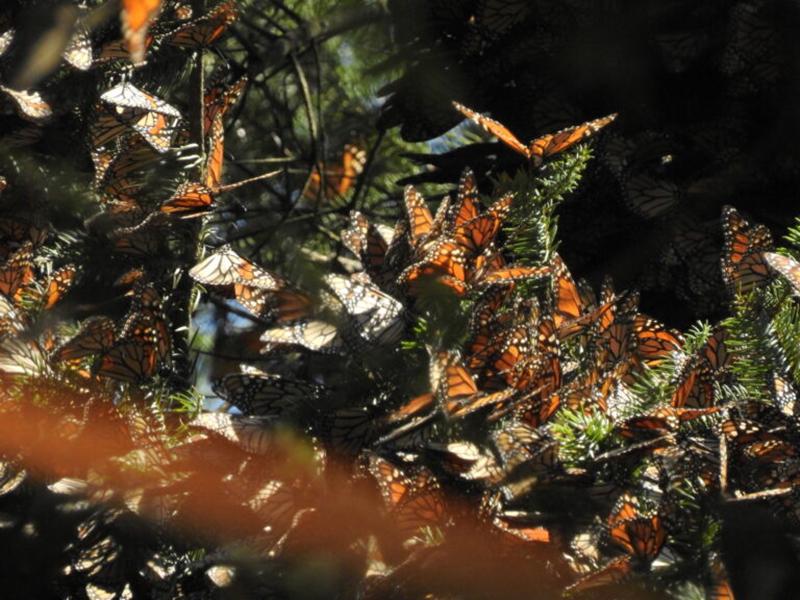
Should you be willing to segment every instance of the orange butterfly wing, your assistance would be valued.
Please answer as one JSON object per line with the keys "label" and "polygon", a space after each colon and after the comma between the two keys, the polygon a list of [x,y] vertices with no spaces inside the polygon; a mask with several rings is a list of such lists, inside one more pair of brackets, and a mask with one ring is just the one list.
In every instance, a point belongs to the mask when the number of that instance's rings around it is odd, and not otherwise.
{"label": "orange butterfly wing", "polygon": [[499,122],[484,115],[476,112],[459,103],[454,102],[453,106],[466,117],[480,126],[485,130],[496,137],[502,142],[517,152],[529,158],[531,157],[528,147],[524,144],[507,128]]}
{"label": "orange butterfly wing", "polygon": [[410,226],[409,233],[412,243],[415,247],[430,234],[434,226],[434,219],[424,199],[416,190],[413,186],[409,186],[405,189],[404,196],[404,201]]}
{"label": "orange butterfly wing", "polygon": [[617,113],[603,117],[561,130],[555,133],[542,136],[532,141],[527,148],[527,155],[538,162],[545,158],[561,152],[569,148],[595,133],[612,122],[616,118]]}
{"label": "orange butterfly wing", "polygon": [[157,17],[161,9],[162,0],[122,0],[121,22],[125,43],[133,63],[141,63],[144,59],[145,52],[147,47],[147,32],[150,25]]}

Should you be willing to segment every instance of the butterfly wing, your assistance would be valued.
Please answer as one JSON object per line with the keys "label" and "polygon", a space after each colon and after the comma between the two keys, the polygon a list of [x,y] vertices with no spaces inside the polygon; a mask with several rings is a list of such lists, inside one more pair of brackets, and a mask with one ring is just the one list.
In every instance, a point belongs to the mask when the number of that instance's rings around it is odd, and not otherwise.
{"label": "butterfly wing", "polygon": [[530,159],[531,155],[528,147],[524,144],[507,128],[499,122],[489,117],[474,111],[459,103],[455,102],[452,105],[467,118],[473,121],[489,133],[495,136],[502,142],[517,152]]}

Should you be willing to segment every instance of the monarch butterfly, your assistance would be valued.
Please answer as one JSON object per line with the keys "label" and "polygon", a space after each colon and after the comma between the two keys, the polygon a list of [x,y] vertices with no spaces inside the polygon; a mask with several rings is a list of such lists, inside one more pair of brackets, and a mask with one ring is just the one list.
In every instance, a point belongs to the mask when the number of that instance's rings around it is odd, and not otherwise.
{"label": "monarch butterfly", "polygon": [[183,48],[193,48],[211,45],[224,34],[227,29],[238,17],[238,12],[235,0],[228,0],[215,7],[205,15],[182,25],[176,29],[161,36],[168,44]]}
{"label": "monarch butterfly", "polygon": [[671,399],[671,405],[677,408],[686,407],[702,408],[711,406],[715,403],[714,379],[720,376],[730,364],[731,358],[727,351],[725,340],[729,337],[727,331],[722,327],[713,332],[699,352],[690,361],[684,373],[681,377],[678,385]]}
{"label": "monarch butterfly", "polygon": [[24,286],[28,285],[34,280],[33,261],[33,246],[32,242],[28,241],[23,243],[20,247],[9,256],[0,268],[0,292],[13,302],[20,300],[19,295]]}
{"label": "monarch butterfly", "polygon": [[422,466],[412,473],[407,473],[391,462],[379,456],[370,455],[369,468],[378,485],[389,515],[394,521],[399,531],[409,537],[424,527],[444,525],[446,517],[444,498],[438,483],[433,474]]}
{"label": "monarch butterfly", "polygon": [[288,288],[274,291],[269,291],[257,288],[252,288],[245,285],[238,284],[234,285],[234,296],[239,303],[252,314],[259,317],[285,323],[309,318],[313,311],[312,298],[301,291]]}
{"label": "monarch butterfly", "polygon": [[100,95],[101,100],[114,107],[114,113],[103,113],[95,125],[93,140],[94,146],[99,146],[118,135],[118,127],[114,125],[114,121],[131,127],[138,133],[159,153],[163,153],[170,147],[177,123],[181,117],[180,112],[166,102],[139,89],[129,82],[123,82]]}
{"label": "monarch butterfly", "polygon": [[72,286],[77,273],[77,269],[75,265],[67,265],[54,272],[51,276],[44,294],[44,309],[49,309],[62,299]]}
{"label": "monarch butterfly", "polygon": [[625,204],[635,213],[647,219],[653,219],[663,216],[675,207],[681,200],[683,195],[681,189],[674,183],[664,179],[658,179],[645,173],[639,173],[635,175],[625,177],[622,182]]}
{"label": "monarch butterfly", "polygon": [[20,215],[13,218],[4,217],[0,217],[0,240],[4,241],[0,249],[4,258],[27,242],[31,243],[31,249],[37,248],[45,242],[49,234],[49,226],[43,222],[35,215],[30,221],[24,215]]}
{"label": "monarch butterfly", "polygon": [[[95,148],[101,148],[113,141],[127,132],[127,125],[121,122],[105,107],[98,104],[95,108],[94,119],[89,128],[89,132],[92,145]],[[108,160],[104,157],[100,162],[104,163]]]}
{"label": "monarch butterfly", "polygon": [[[599,362],[606,367],[612,367],[617,364],[624,363],[635,348],[635,340],[632,335],[640,297],[636,291],[623,296],[615,303],[613,311],[607,312],[601,322],[596,342],[596,348]],[[614,296],[609,283],[603,295],[607,298]]]}
{"label": "monarch butterfly", "polygon": [[244,75],[230,85],[217,84],[213,84],[208,88],[204,94],[204,135],[210,135],[212,127],[217,118],[223,118],[231,107],[238,101],[247,84],[248,80],[247,75]]}
{"label": "monarch butterfly", "polygon": [[92,66],[93,60],[92,44],[88,32],[84,27],[78,26],[75,32],[69,41],[63,53],[63,57],[66,62],[75,68],[82,71],[86,71]]}
{"label": "monarch butterfly", "polygon": [[409,227],[408,232],[412,247],[416,250],[419,250],[424,242],[428,240],[432,235],[436,224],[424,198],[416,190],[413,186],[410,185],[405,188],[404,195],[404,205],[406,210]]}
{"label": "monarch butterfly", "polygon": [[58,362],[73,362],[88,356],[105,352],[113,346],[115,338],[116,326],[113,320],[104,316],[95,316],[85,320],[77,334],[53,350],[52,359]]}
{"label": "monarch butterfly", "polygon": [[618,505],[609,517],[608,523],[611,541],[618,545],[629,554],[636,558],[651,561],[658,555],[666,540],[666,533],[658,513],[651,516],[643,516],[640,511],[638,499],[624,493],[619,502]]}
{"label": "monarch butterfly", "polygon": [[445,444],[429,443],[424,450],[426,454],[431,454],[441,460],[442,467],[447,471],[467,481],[484,481],[492,483],[499,482],[502,478],[502,470],[493,455],[487,451],[483,451],[476,445],[470,442],[457,441]]}
{"label": "monarch butterfly", "polygon": [[[164,101],[139,89],[129,82],[123,82],[104,92],[100,97],[103,101],[113,106],[122,109],[126,108],[149,112],[153,112],[177,118],[181,117],[180,112],[175,108]],[[125,116],[127,114],[122,110],[117,109],[117,114]]]}
{"label": "monarch butterfly", "polygon": [[170,339],[166,324],[160,316],[145,312],[131,314],[126,321],[119,335],[110,349],[101,354],[97,375],[129,383],[140,383],[154,376],[159,368],[169,357]]}
{"label": "monarch butterfly", "polygon": [[313,201],[329,201],[343,198],[352,188],[358,177],[363,171],[366,164],[366,155],[365,151],[352,144],[346,144],[342,153],[341,166],[337,166],[331,169],[326,168],[324,176],[324,186],[322,182],[323,177],[320,173],[319,166],[315,164],[303,191],[303,197]]}
{"label": "monarch butterfly", "polygon": [[412,398],[397,409],[386,416],[387,423],[394,423],[416,416],[427,409],[435,406],[436,395],[432,392],[427,392]]}
{"label": "monarch butterfly", "polygon": [[105,190],[107,194],[113,195],[112,187],[119,186],[119,181],[125,181],[133,172],[142,172],[153,163],[160,160],[160,156],[144,138],[138,136],[124,142],[116,153],[112,154],[112,159],[107,167],[106,177],[99,177],[96,172],[95,180],[98,186],[100,181],[106,180]]}
{"label": "monarch butterfly", "polygon": [[15,308],[11,302],[4,296],[0,294],[0,339],[5,338],[8,334],[16,335],[26,330],[26,324],[21,314]]}
{"label": "monarch butterfly", "polygon": [[190,269],[189,273],[192,278],[201,283],[217,286],[227,286],[239,284],[266,290],[279,290],[284,284],[280,278],[245,259],[235,252],[230,245],[226,244],[208,257]]}
{"label": "monarch butterfly", "polygon": [[764,258],[769,267],[782,276],[791,284],[793,291],[796,295],[800,295],[800,264],[793,258],[772,252],[764,252]]}
{"label": "monarch butterfly", "polygon": [[719,407],[712,407],[699,409],[687,408],[675,408],[670,406],[660,408],[648,415],[628,418],[616,427],[621,436],[630,439],[648,438],[660,436],[677,431],[680,423],[718,412]]}
{"label": "monarch butterfly", "polygon": [[132,62],[138,64],[144,61],[145,51],[149,45],[147,33],[149,27],[157,17],[161,9],[162,0],[123,0],[121,15],[121,25],[125,42]]}
{"label": "monarch butterfly", "polygon": [[432,379],[439,382],[437,395],[445,414],[453,418],[460,418],[468,415],[487,406],[492,406],[507,401],[517,390],[508,389],[493,393],[484,393],[479,390],[471,374],[463,365],[456,355],[449,353],[441,353],[437,358],[433,366],[442,373],[433,375]]}
{"label": "monarch butterfly", "polygon": [[351,407],[337,410],[323,419],[322,428],[322,437],[333,451],[349,456],[354,456],[374,441],[377,435],[377,420],[371,409],[364,407]]}
{"label": "monarch butterfly", "polygon": [[553,311],[553,318],[561,339],[566,339],[584,330],[604,316],[613,306],[613,302],[608,302],[593,310],[596,300],[586,286],[580,286],[575,282],[561,257],[554,253],[551,263],[552,279]]}
{"label": "monarch butterfly", "polygon": [[467,290],[467,280],[468,258],[462,248],[452,240],[445,238],[437,242],[432,246],[424,259],[409,266],[398,276],[398,283],[405,285],[410,296],[418,296],[423,289],[423,282],[433,279],[451,288],[459,296],[464,294]]}
{"label": "monarch butterfly", "polygon": [[550,530],[543,526],[534,526],[510,525],[497,516],[492,522],[493,526],[499,531],[502,532],[507,540],[519,542],[527,544],[533,543],[540,544],[551,544],[553,540],[553,535]]}
{"label": "monarch butterfly", "polygon": [[567,149],[598,131],[613,121],[617,117],[616,113],[561,130],[555,133],[542,136],[533,140],[526,146],[509,130],[497,121],[474,111],[454,101],[453,106],[465,116],[499,139],[503,143],[532,161],[538,167],[544,159]]}
{"label": "monarch butterfly", "polygon": [[499,354],[491,366],[492,370],[503,378],[507,384],[519,390],[526,390],[532,383],[538,367],[538,362],[534,354],[535,337],[529,325],[520,325],[512,330],[506,340]]}
{"label": "monarch butterfly", "polygon": [[535,469],[552,466],[557,461],[557,444],[539,429],[517,419],[513,419],[500,429],[496,430],[492,435],[492,441],[499,455],[506,474],[513,472],[520,466],[527,465]]}
{"label": "monarch butterfly", "polygon": [[315,352],[326,353],[339,353],[345,348],[344,341],[337,327],[333,324],[324,321],[309,319],[305,319],[286,326],[268,329],[261,335],[260,340],[265,343],[264,352],[268,352],[276,346],[299,346]]}
{"label": "monarch butterfly", "polygon": [[215,197],[212,189],[196,182],[183,182],[176,190],[172,197],[161,205],[160,209],[163,213],[178,215],[184,218],[190,218],[204,216],[207,212],[214,202]]}
{"label": "monarch butterfly", "polygon": [[464,251],[467,256],[474,257],[479,255],[489,248],[500,229],[503,219],[508,213],[514,194],[508,194],[495,203],[486,214],[480,215],[464,223],[455,225],[452,235],[454,240]]}
{"label": "monarch butterfly", "polygon": [[258,455],[264,455],[274,451],[274,431],[268,426],[274,421],[263,417],[243,416],[224,413],[202,413],[189,423],[190,427],[198,428],[212,433],[226,440],[239,448],[246,453]]}
{"label": "monarch butterfly", "polygon": [[361,339],[369,343],[389,344],[397,341],[402,333],[404,322],[402,318],[404,309],[402,304],[370,283],[329,273],[325,278],[325,282],[332,290],[344,307],[353,322],[356,335]]}
{"label": "monarch butterfly", "polygon": [[219,113],[212,123],[209,144],[209,151],[204,171],[205,179],[204,184],[208,187],[215,190],[221,187],[222,181],[222,175],[224,160],[224,137],[223,114]]}
{"label": "monarch butterfly", "polygon": [[389,244],[391,239],[384,236],[379,228],[369,223],[368,219],[361,213],[353,210],[350,215],[350,225],[348,229],[342,232],[342,242],[350,251],[358,257],[367,273],[379,282],[382,278]]}
{"label": "monarch butterfly", "polygon": [[23,118],[34,123],[38,123],[46,121],[53,115],[53,111],[51,107],[41,96],[38,92],[30,91],[19,91],[0,85],[0,91],[4,92],[13,102],[18,114]]}
{"label": "monarch butterfly", "polygon": [[246,415],[267,416],[279,416],[289,411],[311,406],[320,394],[320,387],[305,381],[286,378],[275,375],[253,375],[242,373],[232,373],[225,376],[213,384],[212,388],[215,393]]}
{"label": "monarch butterfly", "polygon": [[49,369],[45,355],[37,342],[17,337],[6,337],[0,341],[0,374],[40,377],[48,373]]}
{"label": "monarch butterfly", "polygon": [[769,280],[769,270],[763,252],[771,250],[773,246],[772,237],[768,229],[762,225],[751,226],[733,207],[725,206],[722,216],[725,245],[721,261],[723,277],[730,291],[734,294],[748,294],[757,286]]}
{"label": "monarch butterfly", "polygon": [[480,215],[477,183],[473,172],[468,167],[462,174],[459,182],[456,203],[450,208],[449,227],[455,229],[477,218]]}
{"label": "monarch butterfly", "polygon": [[504,314],[500,312],[503,305],[511,293],[511,286],[494,286],[486,290],[476,302],[472,313],[470,325],[470,336],[466,344],[469,354],[467,365],[472,369],[480,369],[484,367],[490,355],[493,354],[503,340],[501,336],[508,323],[509,313]]}
{"label": "monarch butterfly", "polygon": [[159,364],[155,346],[135,339],[118,341],[106,352],[102,355],[97,373],[99,376],[130,383],[142,383],[155,375]]}
{"label": "monarch butterfly", "polygon": [[683,341],[680,335],[669,331],[660,322],[639,313],[634,319],[633,326],[633,332],[635,340],[635,353],[647,366],[655,366],[659,364],[675,352],[680,351]]}

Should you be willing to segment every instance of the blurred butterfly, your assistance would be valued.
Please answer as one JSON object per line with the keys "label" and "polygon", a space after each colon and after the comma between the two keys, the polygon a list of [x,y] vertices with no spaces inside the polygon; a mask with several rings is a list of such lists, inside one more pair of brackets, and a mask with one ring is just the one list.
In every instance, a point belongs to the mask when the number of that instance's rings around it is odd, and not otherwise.
{"label": "blurred butterfly", "polygon": [[509,130],[497,121],[474,111],[454,101],[453,106],[465,116],[499,139],[503,143],[532,161],[535,166],[539,166],[544,159],[567,149],[595,133],[613,121],[617,117],[616,113],[550,134],[545,135],[533,140],[526,146]]}
{"label": "blurred butterfly", "polygon": [[732,294],[748,294],[757,286],[769,280],[769,270],[763,252],[772,250],[773,246],[772,237],[768,229],[762,225],[750,225],[733,207],[727,206],[723,208],[722,220],[725,243],[721,262],[723,278]]}
{"label": "blurred butterfly", "polygon": [[635,213],[647,219],[653,219],[663,216],[674,208],[682,199],[681,189],[674,183],[665,179],[657,178],[645,173],[638,173],[634,175],[626,175],[622,182],[625,204]]}
{"label": "blurred butterfly", "polygon": [[19,375],[29,377],[41,377],[51,373],[44,353],[38,343],[33,340],[29,340],[18,337],[5,337],[0,342],[0,375]]}
{"label": "blurred butterfly", "polygon": [[63,57],[66,62],[75,68],[82,71],[88,70],[92,66],[93,58],[92,42],[88,31],[82,26],[78,25],[75,31],[69,41],[63,53]]}
{"label": "blurred butterfly", "polygon": [[11,44],[13,40],[16,33],[14,29],[8,29],[0,35],[0,57],[7,51]]}
{"label": "blurred butterfly", "polygon": [[274,450],[275,433],[271,425],[274,420],[264,417],[247,416],[216,412],[203,412],[189,423],[190,427],[210,432],[226,440],[246,453],[258,455],[266,455]]}
{"label": "blurred butterfly", "polygon": [[354,407],[350,407],[336,410],[322,420],[321,435],[326,442],[328,447],[336,453],[350,456],[354,456],[360,453],[362,449],[370,446],[377,436],[378,421],[372,410],[366,407]]}
{"label": "blurred butterfly", "polygon": [[268,352],[277,347],[286,346],[299,346],[315,352],[326,354],[334,354],[342,352],[345,348],[345,341],[336,325],[325,321],[310,319],[304,319],[287,326],[269,328],[261,335],[260,340],[265,343],[264,352]]}
{"label": "blurred butterfly", "polygon": [[800,295],[800,264],[793,258],[772,252],[764,252],[763,255],[765,260],[769,267],[782,276],[792,285],[794,295]]}
{"label": "blurred butterfly", "polygon": [[9,335],[15,336],[18,335],[27,329],[27,325],[21,314],[16,309],[12,303],[4,296],[0,294],[0,339],[4,338]]}
{"label": "blurred butterfly", "polygon": [[178,47],[191,49],[211,45],[223,35],[230,25],[238,19],[238,12],[236,0],[226,0],[216,6],[204,15],[180,26],[176,29],[160,37],[167,43]]}
{"label": "blurred butterfly", "polygon": [[304,188],[302,195],[309,200],[317,202],[329,202],[333,200],[344,198],[353,187],[359,175],[363,172],[366,162],[366,155],[365,151],[352,144],[345,144],[340,165],[330,168],[326,165],[323,185],[322,181],[324,177],[320,175],[319,165],[315,164],[312,168],[311,174]]}
{"label": "blurred butterfly", "polygon": [[308,382],[269,374],[253,375],[242,373],[234,373],[226,375],[214,383],[212,389],[219,396],[246,415],[267,416],[279,416],[289,411],[313,406],[320,394],[320,387]]}
{"label": "blurred butterfly", "polygon": [[433,474],[426,468],[420,467],[408,472],[388,460],[372,454],[369,461],[369,469],[377,483],[383,498],[388,514],[403,535],[410,537],[419,532],[422,527],[443,526],[447,516],[442,492],[438,483]]}
{"label": "blurred butterfly", "polygon": [[0,85],[0,90],[13,102],[18,114],[24,119],[37,123],[43,122],[47,120],[53,115],[53,111],[49,103],[44,100],[38,92],[30,91],[19,91]]}
{"label": "blurred butterfly", "polygon": [[130,59],[135,65],[144,62],[145,52],[148,46],[148,29],[158,16],[161,9],[162,0],[122,0],[121,23],[125,44],[130,55]]}
{"label": "blurred butterfly", "polygon": [[721,559],[718,557],[712,561],[711,568],[710,580],[706,588],[706,596],[707,600],[735,600],[735,598],[727,571]]}

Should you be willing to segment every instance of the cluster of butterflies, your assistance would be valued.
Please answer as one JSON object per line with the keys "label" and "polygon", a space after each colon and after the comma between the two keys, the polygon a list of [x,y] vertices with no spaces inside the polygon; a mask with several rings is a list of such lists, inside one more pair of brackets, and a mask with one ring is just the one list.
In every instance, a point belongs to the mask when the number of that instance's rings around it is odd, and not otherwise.
{"label": "cluster of butterflies", "polygon": [[[65,62],[75,68],[83,71],[120,60],[131,61],[135,66],[144,62],[146,49],[152,45],[164,45],[188,49],[194,49],[208,46],[217,41],[239,17],[236,0],[229,0],[216,4],[204,15],[194,18],[190,5],[183,2],[170,3],[170,22],[153,33],[147,33],[167,3],[160,0],[127,0],[122,3],[121,20],[122,39],[105,43],[98,50],[94,47],[91,33],[79,19],[70,35],[66,37],[62,55]],[[35,123],[43,123],[52,118],[54,113],[53,108],[40,92],[32,90],[16,90],[0,85],[0,90],[12,103],[21,117]],[[0,33],[0,56],[13,48],[16,31],[12,27]],[[167,112],[155,111],[164,116],[178,116]],[[145,130],[145,123],[140,123]]]}
{"label": "cluster of butterflies", "polygon": [[[497,254],[497,235],[512,199],[505,196],[483,211],[471,172],[464,172],[454,203],[445,198],[435,218],[414,188],[405,190],[406,216],[392,229],[371,223],[358,212],[341,238],[360,260],[364,271],[348,276],[327,276],[322,294],[301,294],[303,311],[288,310],[297,323],[267,329],[262,340],[270,347],[297,346],[313,353],[354,346],[329,340],[353,338],[353,324],[364,339],[379,320],[393,334],[381,341],[390,346],[400,338],[416,299],[424,292],[423,278],[473,301],[469,333],[459,349],[430,348],[429,390],[408,400],[391,400],[391,393],[367,405],[329,409],[335,390],[299,378],[248,372],[226,375],[214,386],[217,394],[244,414],[277,418],[313,415],[311,429],[334,453],[353,456],[380,490],[387,515],[404,539],[413,540],[432,528],[447,531],[465,517],[487,524],[497,537],[529,549],[556,548],[570,556],[573,582],[565,589],[570,595],[625,582],[647,571],[656,560],[674,561],[670,540],[678,539],[686,519],[668,489],[652,483],[642,488],[596,480],[587,470],[565,467],[551,427],[560,410],[605,415],[621,445],[593,458],[599,473],[605,464],[646,464],[649,481],[698,479],[708,493],[775,496],[775,507],[796,520],[797,448],[789,382],[775,380],[783,395],[774,407],[761,403],[725,404],[719,390],[735,381],[729,331],[719,323],[701,346],[688,353],[680,335],[638,311],[637,293],[617,293],[607,281],[597,298],[585,283],[575,281],[557,254],[546,265],[481,267],[481,261]],[[735,209],[726,206],[722,219],[725,242],[721,271],[732,293],[741,298],[781,277],[800,295],[800,262],[774,252],[766,228],[749,224]],[[192,270],[195,278],[226,293],[266,322],[286,321],[281,303],[301,292],[225,247]],[[593,525],[570,537],[514,508],[549,484],[572,486],[612,504],[600,529]],[[666,398],[643,413],[632,413],[632,387],[644,371],[674,365]],[[734,598],[722,561],[714,554],[705,567],[710,597],[720,600]],[[487,434],[488,446],[471,441],[441,439],[442,428],[457,432],[462,424]],[[324,325],[308,318],[317,303],[343,307],[342,316]],[[521,300],[514,292],[522,279],[543,282],[543,300]],[[477,505],[459,496],[456,481],[482,488]]]}

